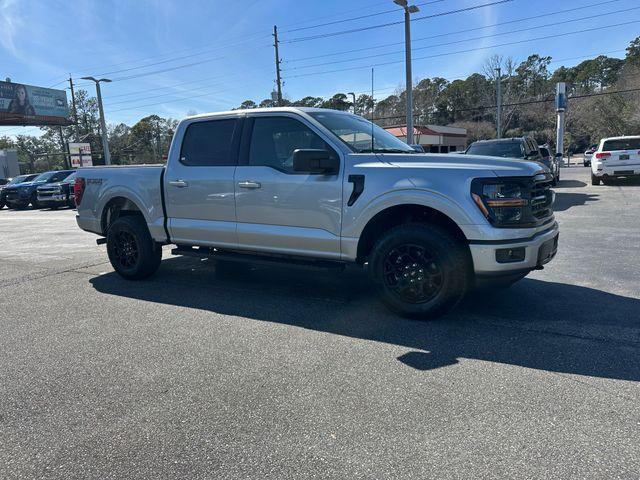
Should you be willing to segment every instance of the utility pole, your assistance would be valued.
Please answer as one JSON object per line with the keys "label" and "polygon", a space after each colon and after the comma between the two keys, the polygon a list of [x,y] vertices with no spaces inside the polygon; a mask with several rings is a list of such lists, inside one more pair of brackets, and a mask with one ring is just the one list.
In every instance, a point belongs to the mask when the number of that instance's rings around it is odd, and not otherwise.
{"label": "utility pole", "polygon": [[70,169],[71,167],[70,155],[66,155],[68,154],[67,146],[64,135],[63,128],[62,126],[59,126],[59,132],[60,136],[64,167]]}
{"label": "utility pole", "polygon": [[108,144],[108,140],[102,99],[101,95],[100,82],[111,82],[110,79],[103,78],[98,80],[93,77],[82,77],[83,80],[90,80],[95,82],[100,116],[102,139],[105,165],[110,165],[111,161]]}
{"label": "utility pole", "polygon": [[75,100],[74,83],[70,74],[69,80],[70,88],[72,99],[72,104],[74,121],[74,125],[75,141],[78,142],[80,137],[79,132],[78,117],[76,104]]}
{"label": "utility pole", "polygon": [[496,95],[497,101],[496,122],[497,139],[502,138],[502,103],[501,80],[501,68],[499,67],[495,69],[497,73],[496,84]]}
{"label": "utility pole", "polygon": [[282,106],[282,89],[281,72],[280,67],[281,61],[279,55],[279,42],[278,37],[277,26],[274,25],[274,31],[273,35],[274,39],[275,55],[276,77],[277,91],[277,106]]}
{"label": "utility pole", "polygon": [[407,0],[394,0],[395,3],[404,9],[405,31],[405,54],[406,84],[406,144],[414,144],[413,135],[413,106],[412,71],[411,46],[410,21],[410,14],[418,12],[419,8],[415,5],[409,6]]}
{"label": "utility pole", "polygon": [[158,163],[162,163],[162,159],[161,140],[160,125],[158,121],[156,126],[157,128],[157,137],[156,139],[157,143],[158,159]]}

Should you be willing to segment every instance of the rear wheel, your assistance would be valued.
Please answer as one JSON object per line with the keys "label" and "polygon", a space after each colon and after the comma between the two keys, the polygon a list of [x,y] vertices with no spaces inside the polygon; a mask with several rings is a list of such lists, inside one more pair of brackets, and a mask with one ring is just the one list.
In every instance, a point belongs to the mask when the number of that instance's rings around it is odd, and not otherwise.
{"label": "rear wheel", "polygon": [[596,176],[592,173],[591,176],[591,184],[595,186],[600,185],[600,178]]}
{"label": "rear wheel", "polygon": [[144,219],[139,216],[125,216],[119,218],[110,226],[107,236],[107,250],[110,262],[115,270],[125,278],[133,280],[144,279],[155,273],[159,267],[162,257],[162,247],[152,239]]}
{"label": "rear wheel", "polygon": [[37,194],[34,193],[31,197],[30,201],[32,208],[37,209],[41,208],[41,206],[39,202],[37,200]]}
{"label": "rear wheel", "polygon": [[467,292],[470,275],[470,264],[465,247],[452,235],[440,227],[414,223],[397,226],[384,234],[373,247],[369,263],[370,273],[384,304],[392,310],[404,316],[421,319],[430,319],[443,315],[455,307]]}

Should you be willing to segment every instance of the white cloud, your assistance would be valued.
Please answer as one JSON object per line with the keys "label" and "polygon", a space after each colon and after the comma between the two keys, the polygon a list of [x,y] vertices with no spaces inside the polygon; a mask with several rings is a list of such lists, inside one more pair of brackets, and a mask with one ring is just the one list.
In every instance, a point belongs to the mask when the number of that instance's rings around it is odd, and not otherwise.
{"label": "white cloud", "polygon": [[17,2],[14,0],[0,0],[0,12],[3,12],[0,16],[0,45],[7,51],[16,57],[19,56],[18,51],[16,47],[15,40],[16,35],[24,24],[22,19],[17,12]]}

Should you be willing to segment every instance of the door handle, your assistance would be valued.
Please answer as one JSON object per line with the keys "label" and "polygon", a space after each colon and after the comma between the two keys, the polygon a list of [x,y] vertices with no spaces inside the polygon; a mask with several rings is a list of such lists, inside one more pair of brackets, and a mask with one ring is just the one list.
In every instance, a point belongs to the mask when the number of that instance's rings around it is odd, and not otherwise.
{"label": "door handle", "polygon": [[243,181],[245,182],[240,182],[239,181],[238,186],[242,188],[253,189],[261,188],[261,183],[252,181]]}
{"label": "door handle", "polygon": [[172,181],[169,181],[169,185],[174,186],[179,188],[183,188],[188,187],[188,182],[187,182],[183,180],[176,180]]}

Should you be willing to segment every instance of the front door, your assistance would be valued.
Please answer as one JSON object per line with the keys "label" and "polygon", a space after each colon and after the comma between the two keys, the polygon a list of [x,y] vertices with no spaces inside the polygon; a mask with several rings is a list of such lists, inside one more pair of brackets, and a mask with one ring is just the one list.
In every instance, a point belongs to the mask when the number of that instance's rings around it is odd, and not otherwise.
{"label": "front door", "polygon": [[330,175],[295,172],[293,168],[293,152],[297,149],[329,149],[339,158],[338,154],[305,119],[294,114],[258,115],[246,119],[241,157],[235,176],[236,207],[238,242],[240,248],[249,250],[338,259],[340,255],[340,246],[343,164],[337,174]]}
{"label": "front door", "polygon": [[234,191],[234,174],[237,163],[237,155],[243,119],[235,116],[210,120],[197,120],[187,126],[178,157],[171,158],[164,177],[165,199],[169,230],[172,243],[216,246],[229,248],[237,245]]}

